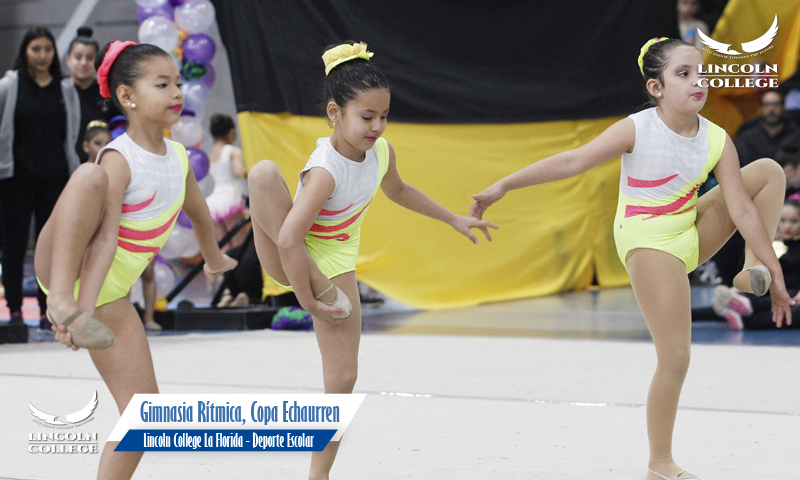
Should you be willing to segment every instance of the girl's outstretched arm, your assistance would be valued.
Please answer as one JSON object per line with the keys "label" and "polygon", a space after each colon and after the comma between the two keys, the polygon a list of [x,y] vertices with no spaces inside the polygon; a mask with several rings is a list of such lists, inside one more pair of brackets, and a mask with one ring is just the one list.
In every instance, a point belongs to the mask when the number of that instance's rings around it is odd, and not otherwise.
{"label": "girl's outstretched arm", "polygon": [[767,232],[759,213],[747,192],[742,178],[738,156],[733,142],[728,135],[721,157],[714,170],[717,179],[722,190],[723,197],[731,219],[755,255],[770,272],[772,279],[770,290],[773,306],[773,321],[780,327],[784,318],[791,324],[791,305],[795,304],[794,300],[789,296],[786,290],[782,270],[779,262],[772,247],[771,232]]}
{"label": "girl's outstretched arm", "polygon": [[91,242],[84,256],[84,262],[81,268],[81,286],[78,301],[80,308],[90,316],[93,316],[99,294],[114,258],[118,242],[119,226],[125,190],[130,182],[131,174],[127,162],[120,152],[114,150],[108,150],[103,155],[99,163],[106,173],[108,178],[108,187],[104,215],[99,229],[96,234],[96,240]]}
{"label": "girl's outstretched arm", "polygon": [[183,209],[191,221],[193,231],[205,261],[204,270],[209,275],[218,275],[236,267],[237,261],[222,253],[216,242],[215,229],[206,201],[199,187],[190,164],[186,180],[186,189]]}
{"label": "girl's outstretched arm", "polygon": [[626,152],[631,152],[635,142],[635,126],[633,120],[627,117],[615,123],[590,142],[580,147],[545,158],[500,180],[482,192],[473,196],[474,201],[470,211],[470,216],[482,220],[483,213],[493,204],[502,198],[508,191],[567,178],[583,173],[591,168],[621,155]]}
{"label": "girl's outstretched arm", "polygon": [[396,157],[393,147],[389,144],[390,157],[388,170],[381,183],[381,188],[388,198],[399,205],[413,211],[446,223],[463,235],[467,237],[474,243],[478,243],[478,238],[472,234],[471,229],[476,228],[482,231],[490,242],[491,238],[488,228],[498,229],[496,225],[490,222],[455,214],[436,202],[416,188],[404,182],[400,177],[396,167]]}

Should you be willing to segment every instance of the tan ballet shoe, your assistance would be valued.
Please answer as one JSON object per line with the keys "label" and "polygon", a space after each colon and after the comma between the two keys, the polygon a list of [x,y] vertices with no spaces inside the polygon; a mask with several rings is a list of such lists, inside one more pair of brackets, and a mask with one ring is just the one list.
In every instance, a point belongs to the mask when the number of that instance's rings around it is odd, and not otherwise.
{"label": "tan ballet shoe", "polygon": [[343,308],[346,312],[339,314],[330,314],[331,318],[338,319],[347,319],[352,313],[353,307],[346,294],[338,287],[333,284],[314,298],[318,300],[333,288],[335,288],[337,296],[333,302],[327,302],[320,300],[324,304],[339,308]]}
{"label": "tan ballet shoe", "polygon": [[[749,272],[749,287],[753,294],[757,296],[764,296],[768,291],[772,280],[768,269],[762,265],[747,268],[741,271],[737,276],[741,275],[746,272]],[[748,290],[736,285],[738,283],[736,278],[734,278],[734,286],[743,291],[747,291]]]}
{"label": "tan ballet shoe", "polygon": [[[109,327],[100,321],[92,317],[87,316],[87,320],[83,328],[77,331],[71,333],[73,345],[83,348],[92,349],[103,349],[112,346],[116,340],[115,335]],[[79,309],[62,322],[56,322],[48,309],[46,313],[49,320],[55,325],[62,325],[67,326],[73,322],[78,317],[84,313]]]}

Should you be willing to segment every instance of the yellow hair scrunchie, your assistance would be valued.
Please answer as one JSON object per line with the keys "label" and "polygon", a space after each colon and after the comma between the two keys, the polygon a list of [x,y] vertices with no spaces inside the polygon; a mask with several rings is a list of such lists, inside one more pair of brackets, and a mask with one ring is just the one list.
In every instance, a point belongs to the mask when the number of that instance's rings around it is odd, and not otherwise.
{"label": "yellow hair scrunchie", "polygon": [[367,51],[367,44],[363,42],[356,44],[343,44],[328,50],[321,56],[325,65],[325,74],[328,75],[331,70],[338,65],[353,59],[359,58],[369,60],[375,54]]}
{"label": "yellow hair scrunchie", "polygon": [[644,56],[651,46],[656,43],[670,39],[667,37],[663,37],[659,38],[657,37],[649,40],[642,46],[640,50],[640,54],[638,58],[638,64],[640,68],[640,72],[644,75],[643,68],[643,60]]}

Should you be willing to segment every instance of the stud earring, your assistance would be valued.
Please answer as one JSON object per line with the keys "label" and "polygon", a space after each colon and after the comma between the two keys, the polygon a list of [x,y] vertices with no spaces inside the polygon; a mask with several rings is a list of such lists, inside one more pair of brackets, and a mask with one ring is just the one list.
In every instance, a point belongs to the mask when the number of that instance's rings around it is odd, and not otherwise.
{"label": "stud earring", "polygon": [[128,103],[129,106],[134,109],[136,108],[136,104],[134,103]]}
{"label": "stud earring", "polygon": [[662,93],[660,92],[656,95],[660,97],[662,96]]}

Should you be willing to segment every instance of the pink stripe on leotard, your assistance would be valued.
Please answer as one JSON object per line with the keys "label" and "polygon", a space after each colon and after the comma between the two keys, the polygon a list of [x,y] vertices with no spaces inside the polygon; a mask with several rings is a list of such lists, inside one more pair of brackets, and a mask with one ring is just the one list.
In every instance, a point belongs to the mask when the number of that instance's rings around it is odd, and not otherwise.
{"label": "pink stripe on leotard", "polygon": [[[625,218],[638,215],[651,215],[645,219],[655,218],[660,215],[676,213],[679,210],[691,199],[698,189],[699,184],[686,194],[675,201],[669,204],[661,206],[643,206],[627,205],[626,207]],[[695,206],[687,208],[685,211],[689,210]]]}
{"label": "pink stripe on leotard", "polygon": [[128,213],[140,211],[150,205],[154,200],[156,196],[157,192],[156,190],[151,198],[143,202],[136,204],[130,205],[122,204],[122,213]]}
{"label": "pink stripe on leotard", "polygon": [[663,185],[667,183],[678,176],[678,174],[674,174],[674,175],[660,179],[656,180],[644,180],[638,179],[628,176],[627,185],[631,187],[638,188],[650,188],[657,187]]}

